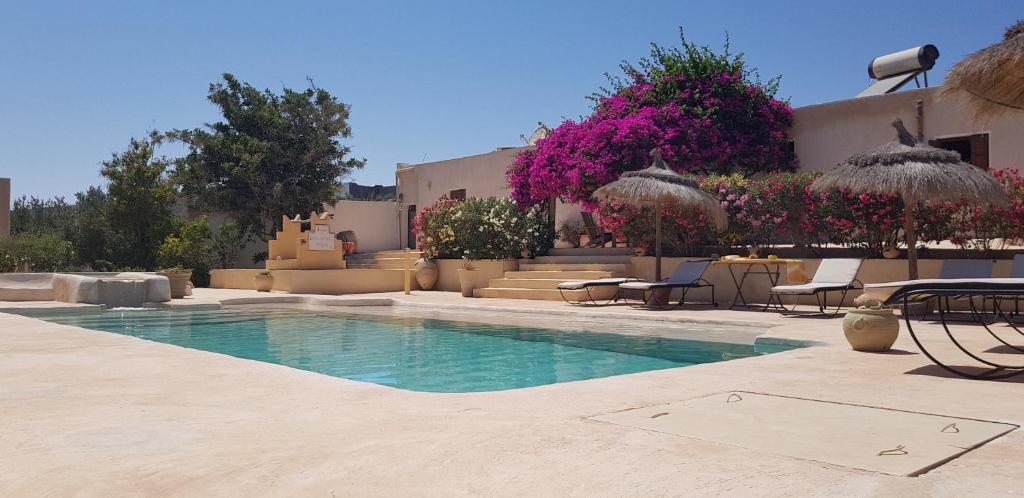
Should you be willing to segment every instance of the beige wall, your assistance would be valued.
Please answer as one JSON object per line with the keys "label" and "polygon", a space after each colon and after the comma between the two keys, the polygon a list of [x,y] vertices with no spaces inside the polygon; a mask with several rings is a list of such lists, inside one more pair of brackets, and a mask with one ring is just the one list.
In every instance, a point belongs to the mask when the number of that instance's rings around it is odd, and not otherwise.
{"label": "beige wall", "polygon": [[0,178],[0,236],[5,236],[10,235],[10,179],[6,178]]}
{"label": "beige wall", "polygon": [[331,230],[335,233],[345,230],[354,230],[357,240],[359,252],[367,252],[385,250],[392,250],[401,248],[399,237],[399,220],[398,203],[393,201],[365,201],[343,200],[326,210],[334,216],[330,224]]}
{"label": "beige wall", "polygon": [[[405,247],[408,241],[408,207],[415,205],[418,212],[434,203],[443,196],[454,190],[465,189],[467,197],[508,197],[510,192],[505,179],[507,169],[516,155],[526,147],[501,148],[488,153],[442,161],[412,165],[400,165],[397,171],[398,192],[401,196],[401,207],[400,226],[401,234],[400,247]],[[579,221],[579,206],[559,202],[556,207],[555,218],[556,227],[566,220]]]}
{"label": "beige wall", "polygon": [[890,123],[895,118],[901,118],[910,132],[916,133],[916,102],[921,99],[924,104],[924,136],[926,140],[978,133],[989,133],[990,167],[995,168],[1024,167],[1024,121],[1019,112],[986,122],[976,123],[970,118],[970,114],[958,100],[938,97],[939,87],[915,89],[887,95],[854,99],[801,107],[794,110],[794,124],[790,131],[801,169],[821,171],[829,169],[857,152],[869,151],[895,138],[895,132]]}

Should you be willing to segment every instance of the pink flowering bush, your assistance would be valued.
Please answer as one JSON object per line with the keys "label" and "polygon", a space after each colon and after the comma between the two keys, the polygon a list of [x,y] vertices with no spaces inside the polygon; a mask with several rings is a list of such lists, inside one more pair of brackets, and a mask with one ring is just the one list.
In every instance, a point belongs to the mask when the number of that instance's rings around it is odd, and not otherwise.
{"label": "pink flowering bush", "polygon": [[[714,231],[706,215],[672,208],[663,208],[661,212],[663,225],[663,250],[669,255],[692,256],[699,255],[703,246],[712,243],[715,237]],[[606,231],[613,233],[617,238],[624,239],[632,246],[646,248],[652,253],[655,242],[654,207],[639,208],[628,204],[616,203],[602,203],[599,208],[600,226]]]}
{"label": "pink flowering bush", "polygon": [[792,122],[792,110],[788,103],[774,99],[777,81],[762,84],[744,65],[742,55],[718,54],[682,39],[682,49],[664,49],[655,45],[649,58],[640,59],[639,67],[623,65],[629,84],[613,79],[613,90],[594,97],[596,105],[592,115],[578,122],[567,120],[553,130],[533,148],[520,152],[507,172],[507,180],[514,199],[522,205],[533,205],[552,197],[596,207],[590,196],[597,188],[617,179],[623,172],[638,169],[649,163],[649,150],[659,148],[666,162],[677,171],[701,173],[744,173],[793,169],[795,161],[785,132]]}

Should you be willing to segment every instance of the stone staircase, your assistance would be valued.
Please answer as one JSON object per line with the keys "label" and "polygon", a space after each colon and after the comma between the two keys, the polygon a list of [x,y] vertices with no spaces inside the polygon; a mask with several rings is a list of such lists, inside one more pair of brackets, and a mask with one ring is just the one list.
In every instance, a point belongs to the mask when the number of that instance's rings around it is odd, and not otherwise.
{"label": "stone staircase", "polygon": [[[385,269],[400,270],[404,269],[404,252],[401,250],[390,250],[384,251],[351,254],[346,258],[347,269]],[[411,250],[410,253],[410,264],[415,264],[415,261],[422,257],[422,251]]]}
{"label": "stone staircase", "polygon": [[[549,300],[559,301],[563,299],[556,285],[565,281],[627,276],[629,270],[628,263],[633,250],[628,248],[591,248],[553,249],[547,256],[519,260],[519,270],[506,272],[502,278],[489,280],[489,287],[476,289],[474,293],[475,297],[486,298]],[[595,300],[611,299],[617,290],[612,287],[598,287],[591,290],[591,295]],[[573,300],[584,299],[587,291],[565,291],[565,297]]]}

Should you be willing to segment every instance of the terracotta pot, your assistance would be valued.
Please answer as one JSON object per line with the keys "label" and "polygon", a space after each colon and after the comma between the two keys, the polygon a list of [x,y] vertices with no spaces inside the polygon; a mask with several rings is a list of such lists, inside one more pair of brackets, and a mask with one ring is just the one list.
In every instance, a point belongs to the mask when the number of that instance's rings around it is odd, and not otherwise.
{"label": "terracotta pot", "polygon": [[892,246],[887,246],[882,250],[882,254],[885,259],[899,259],[901,253],[898,247]]}
{"label": "terracotta pot", "polygon": [[899,321],[891,309],[881,309],[859,308],[848,311],[843,320],[844,335],[854,350],[868,352],[881,352],[888,351],[897,339],[899,331]]}
{"label": "terracotta pot", "polygon": [[522,249],[521,252],[521,259],[530,259],[532,255],[531,255],[530,251],[526,249]]}
{"label": "terracotta pot", "polygon": [[273,286],[273,278],[272,274],[268,273],[262,273],[254,275],[254,289],[260,292],[270,292]]}
{"label": "terracotta pot", "polygon": [[634,255],[638,257],[646,256],[647,252],[647,249],[643,247],[634,247]]}
{"label": "terracotta pot", "polygon": [[183,298],[189,294],[189,290],[190,280],[192,272],[188,271],[189,272],[157,272],[157,275],[166,276],[169,280],[171,295],[172,299],[178,299]]}
{"label": "terracotta pot", "polygon": [[458,269],[461,293],[463,297],[474,297],[474,291],[480,284],[479,282],[481,271],[477,269]]}
{"label": "terracotta pot", "polygon": [[660,305],[668,305],[671,295],[672,289],[664,288],[659,288],[652,291],[652,296],[649,304]]}
{"label": "terracotta pot", "polygon": [[422,258],[415,263],[415,277],[419,287],[422,290],[432,290],[436,284],[438,277],[438,266],[432,259]]}
{"label": "terracotta pot", "polygon": [[756,245],[751,245],[753,246],[748,246],[748,255],[752,258],[756,258],[760,256],[762,249],[760,246]]}

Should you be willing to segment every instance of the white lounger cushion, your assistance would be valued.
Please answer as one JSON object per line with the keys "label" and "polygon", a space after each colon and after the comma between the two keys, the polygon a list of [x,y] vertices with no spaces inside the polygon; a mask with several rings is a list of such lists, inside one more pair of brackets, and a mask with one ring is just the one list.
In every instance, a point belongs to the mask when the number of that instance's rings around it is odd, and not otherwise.
{"label": "white lounger cushion", "polygon": [[811,282],[811,283],[792,285],[785,285],[773,287],[770,292],[777,294],[796,295],[809,295],[824,291],[835,290],[843,290],[850,287],[852,283],[832,282]]}
{"label": "white lounger cushion", "polygon": [[855,279],[863,262],[862,258],[830,258],[822,260],[813,277],[810,283],[825,283],[834,284],[838,282],[848,285],[852,283]]}
{"label": "white lounger cushion", "polygon": [[579,290],[594,286],[608,286],[624,284],[624,283],[637,280],[633,278],[602,278],[600,279],[569,281],[558,283],[558,288],[564,290]]}

